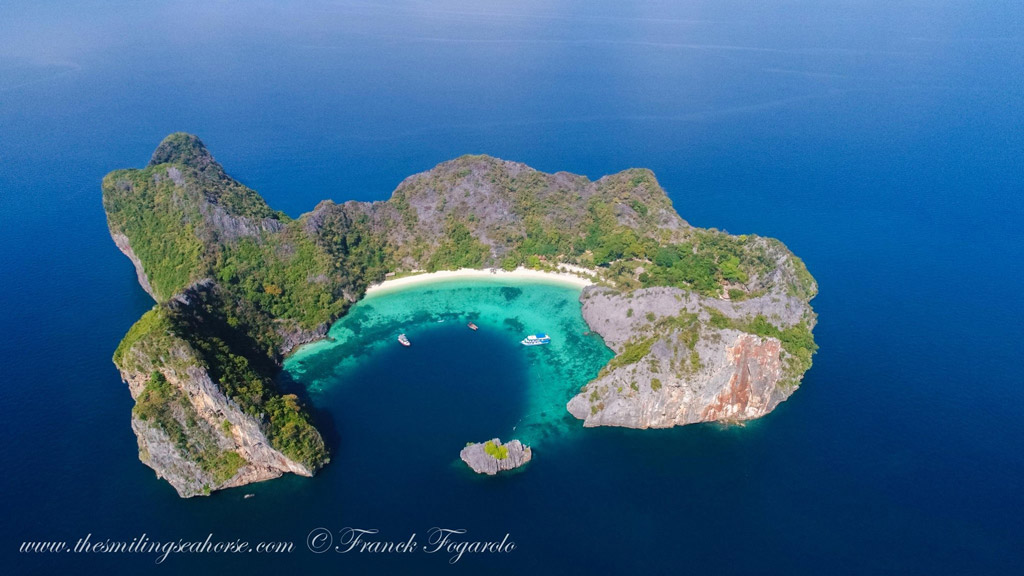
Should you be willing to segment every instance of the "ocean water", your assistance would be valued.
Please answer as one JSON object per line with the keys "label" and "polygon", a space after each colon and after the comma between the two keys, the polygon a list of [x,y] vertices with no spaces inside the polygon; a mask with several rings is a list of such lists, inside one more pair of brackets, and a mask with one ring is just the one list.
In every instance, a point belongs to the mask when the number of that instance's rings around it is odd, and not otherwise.
{"label": "ocean water", "polygon": [[[3,573],[136,573],[156,568],[150,555],[20,555],[22,541],[153,538],[293,541],[297,549],[286,555],[174,555],[161,566],[167,572],[527,573],[847,573],[984,574],[1021,572],[1024,516],[1020,357],[1024,284],[1019,227],[1024,210],[1023,5],[1009,1],[845,1],[539,2],[250,2],[241,7],[205,2],[14,2],[0,3],[0,454],[0,561]],[[500,319],[475,334],[461,327],[465,304],[443,323],[412,322],[410,350],[371,346],[364,363],[312,362],[303,375],[334,459],[315,479],[291,477],[185,502],[138,460],[129,418],[132,402],[109,358],[128,327],[152,304],[106,233],[98,181],[111,169],[143,165],[161,138],[176,129],[198,133],[229,172],[294,216],[322,200],[383,200],[404,177],[464,153],[488,153],[543,169],[599,176],[637,165],[653,169],[682,216],[695,225],[778,237],[803,258],[819,282],[817,340],[821,348],[800,390],[770,415],[741,429],[706,425],[655,431],[565,429],[542,418],[536,458],[522,473],[489,479],[468,475],[456,459],[461,442],[507,435],[536,399],[529,375],[539,370]],[[519,547],[509,554],[467,556],[452,566],[442,555],[312,554],[304,542],[313,528],[373,527],[392,540],[435,527],[465,528],[469,539],[513,538]],[[471,384],[464,376],[490,364],[508,367]],[[414,309],[395,294],[392,310]],[[488,419],[465,407],[489,405]],[[522,299],[546,287],[522,286]]]}

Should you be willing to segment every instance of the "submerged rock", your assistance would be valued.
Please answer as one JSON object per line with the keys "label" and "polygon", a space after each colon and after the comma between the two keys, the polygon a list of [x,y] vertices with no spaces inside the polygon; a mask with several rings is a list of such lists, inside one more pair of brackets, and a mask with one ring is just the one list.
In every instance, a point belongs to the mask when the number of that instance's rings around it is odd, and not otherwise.
{"label": "submerged rock", "polygon": [[476,472],[482,474],[494,475],[501,471],[511,470],[524,465],[532,459],[532,448],[523,445],[519,440],[513,440],[503,445],[498,437],[483,443],[473,443],[466,446],[460,453],[461,459],[472,469]]}

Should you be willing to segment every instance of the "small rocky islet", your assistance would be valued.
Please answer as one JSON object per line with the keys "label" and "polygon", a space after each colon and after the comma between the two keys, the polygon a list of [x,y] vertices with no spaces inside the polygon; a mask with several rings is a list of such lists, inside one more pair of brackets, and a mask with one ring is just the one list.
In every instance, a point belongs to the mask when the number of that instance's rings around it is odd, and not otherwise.
{"label": "small rocky islet", "polygon": [[764,416],[797,389],[816,349],[812,332],[817,318],[809,303],[818,287],[803,263],[778,240],[693,227],[679,217],[651,171],[636,168],[595,180],[563,172],[546,174],[522,164],[484,156],[464,156],[403,180],[387,202],[322,202],[312,211],[294,219],[269,207],[259,194],[230,177],[196,136],[176,132],[159,144],[146,169],[113,171],[103,179],[103,203],[114,244],[133,262],[140,284],[157,302],[126,334],[113,358],[135,402],[131,417],[141,459],[185,498],[289,474],[311,475],[330,461],[328,450],[303,400],[278,388],[277,379],[285,355],[302,344],[325,338],[328,326],[389,273],[491,267],[553,270],[560,262],[591,270],[595,284],[582,290],[580,300],[585,321],[616,355],[566,406],[586,426],[657,428],[711,421],[744,421]]}
{"label": "small rocky islet", "polygon": [[460,458],[475,472],[479,474],[494,475],[500,472],[513,470],[527,464],[532,458],[532,448],[524,445],[516,439],[504,444],[497,437],[486,442],[469,444],[460,451]]}

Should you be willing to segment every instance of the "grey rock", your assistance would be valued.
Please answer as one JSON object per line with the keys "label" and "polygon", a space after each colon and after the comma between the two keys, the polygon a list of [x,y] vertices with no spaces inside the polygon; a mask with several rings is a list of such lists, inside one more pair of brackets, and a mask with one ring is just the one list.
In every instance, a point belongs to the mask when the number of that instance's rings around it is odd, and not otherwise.
{"label": "grey rock", "polygon": [[523,445],[519,440],[513,440],[503,445],[497,437],[489,441],[499,448],[503,446],[507,448],[508,454],[507,458],[499,459],[487,453],[485,447],[485,443],[474,443],[466,446],[460,453],[461,459],[474,471],[481,474],[494,475],[499,472],[511,470],[524,465],[532,459],[532,448]]}
{"label": "grey rock", "polygon": [[[774,278],[766,294],[749,300],[732,302],[670,287],[651,288],[622,293],[606,287],[587,287],[580,296],[584,320],[619,355],[630,341],[650,340],[650,353],[637,362],[623,365],[613,362],[568,402],[567,410],[587,426],[618,426],[636,428],[660,428],[710,421],[736,422],[758,418],[770,412],[796,390],[801,375],[787,373],[787,359],[780,340],[712,326],[710,310],[716,310],[728,318],[745,320],[762,314],[781,329],[804,321],[812,328],[816,318],[808,303],[785,292],[787,278]],[[696,340],[691,347],[682,329],[656,329],[665,320],[684,313],[695,314]]]}
{"label": "grey rock", "polygon": [[326,337],[330,326],[326,323],[322,324],[311,330],[303,329],[298,323],[281,321],[277,327],[277,332],[281,337],[280,353],[285,356],[301,345],[320,340]]}
{"label": "grey rock", "polygon": [[264,233],[278,233],[284,228],[284,224],[275,218],[261,218],[257,219],[232,215],[221,206],[213,203],[200,203],[200,209],[208,226],[218,234],[221,240],[234,241],[244,237],[258,238]]}
{"label": "grey rock", "polygon": [[155,300],[159,300],[158,299],[150,283],[147,275],[140,260],[134,252],[131,247],[128,237],[121,233],[112,231],[111,235],[117,247],[132,263],[135,269],[140,286]]}
{"label": "grey rock", "polygon": [[185,456],[164,431],[150,425],[133,413],[132,427],[137,436],[140,460],[156,471],[158,477],[166,479],[183,498],[207,494],[213,491],[278,477],[287,472],[312,477],[312,471],[304,465],[290,459],[271,447],[258,421],[242,411],[236,403],[227,397],[202,366],[196,354],[184,340],[176,339],[158,355],[134,347],[126,353],[132,356],[131,369],[122,368],[122,375],[128,386],[133,399],[138,399],[154,371],[159,371],[187,402],[176,409],[193,411],[195,421],[186,429],[192,443],[201,442],[207,447],[238,453],[245,462],[235,475],[220,483]]}

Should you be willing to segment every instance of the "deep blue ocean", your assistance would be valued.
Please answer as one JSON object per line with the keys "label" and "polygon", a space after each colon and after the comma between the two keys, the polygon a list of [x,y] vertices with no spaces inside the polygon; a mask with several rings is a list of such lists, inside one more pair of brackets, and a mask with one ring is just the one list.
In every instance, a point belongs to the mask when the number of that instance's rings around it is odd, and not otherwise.
{"label": "deep blue ocean", "polygon": [[[1024,572],[1024,376],[1024,257],[1024,3],[1004,0],[671,1],[367,2],[32,2],[0,1],[0,540],[0,572],[7,574],[269,573],[652,574],[1008,574]],[[398,369],[390,351],[369,359],[364,373],[391,369],[434,392],[402,394],[386,388],[351,387],[336,408],[320,407],[335,460],[313,480],[294,477],[185,501],[139,461],[130,422],[131,398],[110,359],[118,340],[152,303],[107,234],[99,181],[111,169],[142,166],[166,133],[196,132],[231,174],[295,217],[322,200],[384,200],[403,178],[465,153],[487,153],[547,170],[599,176],[632,167],[651,167],[683,217],[694,225],[778,237],[803,259],[819,282],[817,356],[799,391],[771,415],[742,429],[707,425],[656,431],[597,429],[546,448],[524,473],[479,482],[416,450],[435,421],[440,435],[476,400],[516,404],[517,363],[510,355],[492,381],[495,396],[462,397],[451,384],[452,359],[439,353]],[[440,556],[314,555],[305,549],[306,534],[320,526],[377,528],[394,540],[438,526],[467,529],[473,539],[514,538],[519,548],[510,554],[466,557],[453,566]],[[278,556],[173,556],[158,567],[149,555],[20,555],[23,540],[130,540],[144,533],[157,540],[216,538],[295,541],[295,552]],[[466,353],[458,366],[478,370],[481,357]],[[484,337],[473,345],[512,354]]]}

